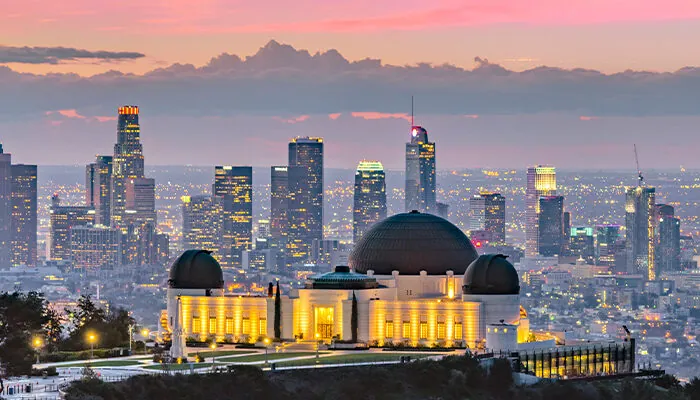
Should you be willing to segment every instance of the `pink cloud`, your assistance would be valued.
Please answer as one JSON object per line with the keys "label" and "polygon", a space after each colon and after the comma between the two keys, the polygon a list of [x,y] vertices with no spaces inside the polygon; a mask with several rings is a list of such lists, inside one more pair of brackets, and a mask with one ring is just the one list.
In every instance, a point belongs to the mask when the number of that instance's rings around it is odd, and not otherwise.
{"label": "pink cloud", "polygon": [[476,119],[479,118],[479,115],[475,114],[466,114],[468,115],[463,115],[464,118],[472,119]]}
{"label": "pink cloud", "polygon": [[[111,121],[115,121],[118,119],[113,116],[85,116],[81,114],[75,109],[62,109],[64,110],[49,111],[45,112],[45,116],[50,116],[61,117],[69,119],[76,119],[88,121],[96,121],[102,123]],[[54,125],[59,125],[63,122],[60,120],[53,120],[52,123]],[[56,122],[56,124],[53,123]]]}
{"label": "pink cloud", "polygon": [[341,115],[341,113],[331,113],[333,114],[329,114],[328,117],[329,119],[334,120],[338,119]]}
{"label": "pink cloud", "polygon": [[594,116],[580,116],[579,119],[581,121],[591,121],[600,119],[600,117]]}
{"label": "pink cloud", "polygon": [[356,118],[361,118],[366,120],[389,119],[403,119],[409,122],[411,121],[411,116],[405,113],[392,113],[370,112],[352,112],[351,115]]}
{"label": "pink cloud", "polygon": [[111,116],[96,116],[92,118],[96,119],[98,122],[103,123],[103,122],[116,121],[117,119],[117,117]]}
{"label": "pink cloud", "polygon": [[311,117],[308,115],[302,115],[298,116],[289,118],[278,117],[278,116],[273,117],[273,119],[284,123],[290,124],[294,124],[298,123],[303,122],[309,119]]}

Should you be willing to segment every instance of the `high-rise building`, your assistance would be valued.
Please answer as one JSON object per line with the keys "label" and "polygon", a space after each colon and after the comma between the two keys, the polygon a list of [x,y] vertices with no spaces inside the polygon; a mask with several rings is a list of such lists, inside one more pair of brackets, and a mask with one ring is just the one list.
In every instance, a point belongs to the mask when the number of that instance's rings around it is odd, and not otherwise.
{"label": "high-rise building", "polygon": [[183,241],[182,246],[183,250],[200,249],[212,251],[215,258],[221,259],[221,239],[223,220],[223,203],[222,199],[215,196],[203,195],[198,196],[183,196],[182,201],[183,233],[182,239]]}
{"label": "high-rise building", "polygon": [[491,233],[490,240],[493,244],[504,244],[506,239],[505,234],[505,211],[506,213],[505,199],[500,193],[483,192],[470,198],[470,231],[486,231]]}
{"label": "high-rise building", "polygon": [[125,203],[126,207],[125,214],[122,220],[139,225],[148,222],[155,223],[156,219],[155,200],[155,180],[151,178],[131,178],[126,181],[125,190]]}
{"label": "high-rise building", "polygon": [[418,210],[424,212],[437,213],[436,189],[436,171],[435,142],[429,142],[427,131],[423,127],[417,126],[412,126],[410,142],[406,143],[405,198],[405,208],[407,212],[414,210]]}
{"label": "high-rise building", "polygon": [[257,221],[257,238],[260,239],[267,239],[271,236],[270,227],[270,220],[266,219],[261,219]]}
{"label": "high-rise building", "polygon": [[271,197],[270,220],[270,236],[282,246],[284,246],[284,240],[287,235],[287,214],[289,194],[288,189],[288,166],[271,166]]}
{"label": "high-rise building", "polygon": [[658,204],[656,207],[657,230],[658,234],[656,254],[656,261],[657,269],[658,273],[667,272],[681,271],[681,248],[680,219],[674,216],[674,209],[671,205]]}
{"label": "high-rise building", "polygon": [[562,245],[561,256],[567,256],[571,255],[569,232],[571,231],[571,213],[567,211],[563,211],[563,229],[564,235]]}
{"label": "high-rise building", "polygon": [[600,225],[596,226],[595,248],[596,265],[613,266],[615,265],[615,256],[617,252],[617,244],[620,237],[620,226],[608,224],[606,225]]}
{"label": "high-rise building", "polygon": [[0,143],[0,268],[7,268],[11,266],[12,260],[12,179],[11,154],[3,152],[2,146]]}
{"label": "high-rise building", "polygon": [[287,216],[288,225],[287,250],[287,262],[292,265],[299,264],[309,261],[311,247],[314,239],[323,240],[323,191],[324,187],[323,172],[323,138],[298,137],[291,140],[288,147],[288,190],[289,194]]}
{"label": "high-rise building", "polygon": [[122,106],[118,110],[117,142],[114,147],[114,154],[112,162],[111,196],[110,203],[112,224],[117,227],[123,227],[122,221],[127,210],[126,197],[126,186],[129,179],[144,178],[144,164],[143,147],[140,141],[139,108],[135,106]]}
{"label": "high-rise building", "polygon": [[12,251],[11,262],[13,266],[23,265],[30,266],[35,266],[37,261],[37,165],[16,164],[11,166],[12,176],[12,214],[11,218],[12,242]]}
{"label": "high-rise building", "polygon": [[110,212],[111,212],[110,202],[111,198],[112,156],[106,156],[98,155],[95,162],[86,166],[86,204],[94,208],[96,213],[96,223],[102,225],[109,226],[111,222]]}
{"label": "high-rise building", "polygon": [[593,228],[589,227],[572,227],[570,231],[570,246],[571,254],[577,257],[577,258],[585,260],[589,264],[594,264],[595,258],[595,249],[593,232]]}
{"label": "high-rise building", "polygon": [[539,205],[539,200],[541,196],[551,196],[556,195],[556,172],[553,166],[537,166],[528,168],[527,175],[526,200],[526,257],[533,257],[540,253],[539,242],[539,216],[540,212]]}
{"label": "high-rise building", "polygon": [[386,190],[385,174],[380,161],[360,161],[355,174],[353,216],[353,239],[356,244],[364,234],[371,226],[387,217]]}
{"label": "high-rise building", "polygon": [[687,235],[683,235],[680,237],[681,259],[681,268],[684,270],[693,269],[697,269],[698,264],[694,259],[697,254],[697,250],[695,244],[694,237]]}
{"label": "high-rise building", "polygon": [[70,228],[70,250],[73,267],[86,270],[103,269],[111,269],[121,265],[122,259],[122,246],[121,230],[104,226],[81,225],[83,226],[74,226]]}
{"label": "high-rise building", "polygon": [[632,274],[642,274],[649,280],[655,280],[657,276],[655,250],[655,222],[654,217],[655,195],[655,187],[638,187],[627,188],[625,209],[626,213],[626,251],[627,273]]}
{"label": "high-rise building", "polygon": [[550,256],[561,255],[563,240],[565,236],[563,229],[563,196],[540,196],[539,201],[538,226],[538,240],[539,254],[546,256]]}
{"label": "high-rise building", "polygon": [[52,199],[52,207],[50,211],[50,225],[51,239],[50,256],[52,260],[59,260],[66,261],[71,260],[71,243],[70,236],[71,228],[79,226],[93,225],[95,220],[95,212],[92,207],[82,206],[61,206],[57,194]]}
{"label": "high-rise building", "polygon": [[253,241],[252,236],[252,202],[253,198],[252,185],[252,167],[244,166],[216,166],[213,191],[213,195],[221,199],[223,207],[223,222],[221,240],[221,264],[226,267],[241,267],[241,256],[243,251],[251,249]]}

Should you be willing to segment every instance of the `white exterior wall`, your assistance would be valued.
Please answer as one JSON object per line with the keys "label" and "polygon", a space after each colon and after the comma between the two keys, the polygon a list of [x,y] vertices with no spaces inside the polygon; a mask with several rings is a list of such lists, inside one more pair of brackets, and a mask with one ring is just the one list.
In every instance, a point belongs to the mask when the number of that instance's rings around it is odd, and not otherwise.
{"label": "white exterior wall", "polygon": [[451,270],[445,275],[427,275],[424,271],[419,275],[401,275],[396,270],[392,276],[382,275],[376,275],[375,277],[380,285],[396,287],[396,300],[414,300],[418,299],[443,297],[452,298],[459,297],[461,292],[463,277],[462,275],[454,275]]}
{"label": "white exterior wall", "polygon": [[495,324],[500,324],[502,319],[504,323],[509,324],[518,325],[520,318],[520,308],[519,295],[470,295],[462,294],[462,300],[466,302],[478,302],[483,304],[483,323],[481,324],[482,330],[479,337],[486,338],[486,325]]}

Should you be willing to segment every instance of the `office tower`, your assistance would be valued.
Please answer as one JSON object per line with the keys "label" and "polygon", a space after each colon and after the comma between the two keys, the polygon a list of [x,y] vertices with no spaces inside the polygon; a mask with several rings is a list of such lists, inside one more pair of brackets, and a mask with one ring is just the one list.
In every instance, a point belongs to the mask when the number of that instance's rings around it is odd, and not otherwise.
{"label": "office tower", "polygon": [[50,211],[50,226],[51,237],[50,258],[53,260],[71,260],[71,249],[70,232],[73,227],[90,225],[94,224],[95,218],[95,212],[92,207],[82,206],[61,206],[59,197],[55,195],[52,198],[52,207]]}
{"label": "office tower", "polygon": [[266,219],[261,219],[257,221],[257,238],[261,238],[266,239],[270,237],[271,236],[270,227],[270,220]]}
{"label": "office tower", "polygon": [[361,161],[358,166],[355,174],[353,216],[353,237],[354,243],[357,243],[364,233],[371,228],[372,225],[386,218],[387,214],[385,174],[381,162],[375,161]]}
{"label": "office tower", "polygon": [[150,178],[131,178],[126,181],[125,188],[125,203],[126,209],[122,220],[132,223],[141,224],[149,222],[154,224],[156,220],[155,199],[155,180]]}
{"label": "office tower", "polygon": [[331,264],[333,260],[334,253],[343,250],[342,245],[339,240],[335,239],[325,239],[323,240],[314,240],[311,251],[311,256],[316,262],[316,263],[321,265],[336,266]]}
{"label": "office tower", "polygon": [[406,211],[417,210],[424,212],[437,213],[436,190],[436,169],[435,146],[435,142],[429,142],[427,131],[423,127],[417,126],[413,126],[411,130],[411,135],[410,142],[406,143],[406,158],[405,205]]}
{"label": "office tower", "polygon": [[122,246],[121,230],[104,226],[81,225],[83,226],[74,226],[70,228],[70,250],[73,267],[86,270],[103,269],[110,269],[121,265],[122,257]]}
{"label": "office tower", "polygon": [[110,212],[112,165],[113,156],[102,156],[98,155],[95,162],[86,166],[86,204],[94,208],[96,213],[96,224],[109,226],[111,222]]}
{"label": "office tower", "polygon": [[470,198],[470,211],[471,215],[470,222],[470,231],[485,231],[490,232],[490,241],[496,244],[505,244],[505,198],[499,193],[483,192]]}
{"label": "office tower", "polygon": [[617,243],[620,238],[620,225],[609,225],[600,225],[596,226],[595,248],[596,265],[613,266],[615,265],[615,256],[617,252]]}
{"label": "office tower", "polygon": [[697,269],[697,261],[694,260],[694,258],[697,254],[694,238],[691,236],[685,235],[680,236],[681,260],[681,266],[682,270]]}
{"label": "office tower", "polygon": [[0,144],[0,268],[7,268],[11,266],[12,258],[12,233],[11,229],[12,221],[12,179],[11,154],[3,152],[2,144]]}
{"label": "office tower", "polygon": [[253,250],[247,250],[242,252],[242,268],[250,273],[261,272],[272,272],[276,270],[277,266],[277,252],[271,249],[255,249]]}
{"label": "office tower", "polygon": [[252,167],[242,166],[216,166],[213,191],[213,195],[221,199],[223,207],[223,222],[221,240],[221,264],[226,267],[241,267],[241,256],[243,251],[251,249],[253,241],[252,236],[252,178]]}
{"label": "office tower", "polygon": [[183,227],[182,246],[183,250],[200,249],[212,251],[215,258],[221,259],[221,241],[223,218],[223,200],[217,197],[206,195],[201,195],[197,196],[184,196],[182,199],[182,207]]}
{"label": "office tower", "polygon": [[126,186],[129,179],[144,178],[144,163],[143,148],[140,142],[139,108],[135,106],[123,106],[118,109],[117,142],[114,147],[114,154],[112,163],[111,197],[110,202],[112,225],[120,228],[127,209],[126,200]]}
{"label": "office tower", "polygon": [[627,188],[625,205],[626,215],[626,246],[627,274],[642,274],[649,280],[655,280],[657,275],[655,255],[655,224],[654,217],[655,195],[655,187],[637,187]]}
{"label": "office tower", "polygon": [[593,228],[589,227],[572,227],[570,231],[570,244],[571,254],[580,259],[584,259],[589,264],[593,264],[595,259],[595,249],[593,232]]}
{"label": "office tower", "polygon": [[437,209],[436,215],[444,219],[448,219],[449,217],[449,204],[444,203],[440,202],[436,202],[436,211]]}
{"label": "office tower", "polygon": [[541,196],[539,200],[538,232],[539,238],[538,237],[539,254],[546,256],[553,256],[561,254],[563,238],[565,237],[563,229],[563,196]]}
{"label": "office tower", "polygon": [[323,174],[323,138],[298,137],[291,140],[288,146],[288,191],[289,195],[287,216],[288,216],[287,261],[289,265],[300,264],[309,261],[311,247],[314,239],[323,240],[323,191],[324,187]]}
{"label": "office tower", "polygon": [[540,212],[539,205],[539,200],[541,196],[551,196],[556,195],[556,172],[554,167],[541,165],[528,168],[527,175],[526,200],[526,250],[525,255],[528,257],[533,257],[540,253],[539,242],[539,216]]}
{"label": "office tower", "polygon": [[563,214],[563,234],[564,236],[562,240],[562,247],[561,256],[568,256],[571,254],[570,243],[570,239],[569,234],[571,230],[571,216],[570,212],[564,211]]}
{"label": "office tower", "polygon": [[35,266],[37,261],[37,165],[16,164],[11,166],[12,178],[12,213],[11,217],[12,245],[12,251],[11,262],[13,266],[23,265],[30,266]]}
{"label": "office tower", "polygon": [[657,230],[658,234],[656,256],[657,271],[660,273],[665,272],[681,271],[681,250],[680,219],[674,216],[674,208],[669,205],[658,204],[656,207]]}
{"label": "office tower", "polygon": [[272,238],[278,241],[282,240],[287,234],[287,218],[288,200],[289,196],[288,191],[288,166],[271,166],[271,196],[270,229],[270,234]]}

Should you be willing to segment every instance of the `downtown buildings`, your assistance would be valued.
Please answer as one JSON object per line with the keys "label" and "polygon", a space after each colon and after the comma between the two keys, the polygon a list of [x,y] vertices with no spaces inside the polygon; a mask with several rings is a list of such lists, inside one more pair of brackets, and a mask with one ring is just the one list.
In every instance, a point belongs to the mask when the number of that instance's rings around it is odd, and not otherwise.
{"label": "downtown buildings", "polygon": [[538,165],[540,166],[529,167],[527,171],[526,201],[525,244],[525,254],[529,257],[534,257],[540,254],[539,235],[540,196],[552,196],[556,195],[556,172],[554,167]]}
{"label": "downtown buildings", "polygon": [[406,143],[405,156],[405,210],[408,212],[415,210],[437,214],[436,187],[436,170],[435,143],[429,141],[427,132],[422,126],[412,126],[410,142]]}
{"label": "downtown buildings", "polygon": [[252,186],[253,182],[252,167],[246,166],[216,166],[212,195],[222,203],[222,218],[220,256],[222,265],[226,267],[241,267],[242,252],[252,249],[252,203],[253,199]]}
{"label": "downtown buildings", "polygon": [[377,161],[361,161],[358,166],[355,174],[354,191],[353,218],[353,242],[357,243],[365,232],[375,224],[387,217],[386,192],[386,186],[384,169],[382,164]]}
{"label": "downtown buildings", "polygon": [[630,274],[642,274],[649,280],[655,280],[657,276],[655,249],[655,188],[638,186],[627,189],[625,207],[626,215],[625,219],[626,231],[626,261],[627,265],[626,272]]}
{"label": "downtown buildings", "polygon": [[500,193],[482,192],[469,199],[470,215],[470,223],[469,228],[473,236],[476,231],[488,232],[488,241],[494,244],[506,244],[506,230],[505,226],[506,216],[506,202],[504,197]]}
{"label": "downtown buildings", "polygon": [[15,266],[35,266],[37,261],[37,165],[12,164],[11,154],[4,152],[0,144],[0,269]]}

